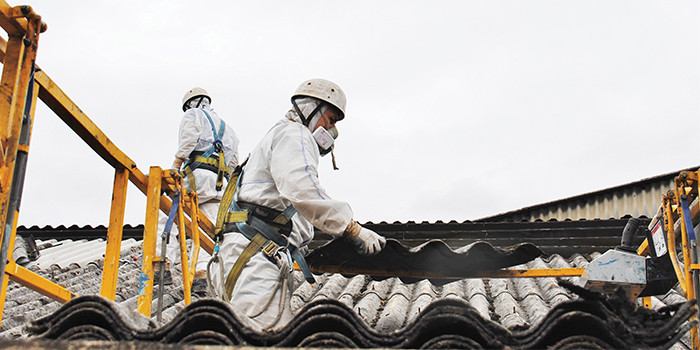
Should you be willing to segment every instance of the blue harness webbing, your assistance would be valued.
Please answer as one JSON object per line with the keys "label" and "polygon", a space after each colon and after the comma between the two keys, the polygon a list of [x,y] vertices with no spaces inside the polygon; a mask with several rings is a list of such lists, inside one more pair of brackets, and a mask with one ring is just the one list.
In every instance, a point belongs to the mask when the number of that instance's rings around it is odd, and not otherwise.
{"label": "blue harness webbing", "polygon": [[[225,123],[222,119],[220,125],[218,133],[210,115],[204,109],[200,109],[205,115],[211,127],[214,140],[211,147],[206,150],[201,156],[195,157],[195,160],[189,159],[185,162],[184,167],[186,175],[190,177],[190,187],[194,190],[196,190],[193,178],[190,174],[192,171],[202,166],[204,161],[214,162],[218,163],[217,170],[217,178],[216,191],[220,190],[223,185],[223,177],[225,173],[228,174],[228,170],[225,165],[225,159],[222,139],[225,129]],[[214,152],[218,152],[218,158],[208,159],[212,156]],[[200,161],[196,159],[202,159]]]}

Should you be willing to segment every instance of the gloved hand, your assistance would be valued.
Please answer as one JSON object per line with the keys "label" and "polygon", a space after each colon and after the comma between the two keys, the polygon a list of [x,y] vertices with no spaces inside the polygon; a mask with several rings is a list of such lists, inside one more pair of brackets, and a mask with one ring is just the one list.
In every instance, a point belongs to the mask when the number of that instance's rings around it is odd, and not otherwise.
{"label": "gloved hand", "polygon": [[353,220],[345,230],[344,235],[353,241],[361,254],[368,255],[373,255],[379,253],[385,245],[386,241],[384,237],[372,231],[361,226],[355,221]]}
{"label": "gloved hand", "polygon": [[361,253],[365,255],[373,255],[379,253],[382,249],[386,243],[386,239],[382,236],[368,229],[361,227],[361,230],[355,243]]}
{"label": "gloved hand", "polygon": [[184,161],[184,160],[179,158],[175,158],[172,165],[172,169],[179,171],[181,166]]}

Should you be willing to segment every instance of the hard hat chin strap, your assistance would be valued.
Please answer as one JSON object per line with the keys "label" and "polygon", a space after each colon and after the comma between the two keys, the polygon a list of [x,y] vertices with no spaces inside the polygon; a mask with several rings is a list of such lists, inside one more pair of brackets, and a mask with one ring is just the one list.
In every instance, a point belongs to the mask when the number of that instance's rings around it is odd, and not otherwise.
{"label": "hard hat chin strap", "polygon": [[[200,108],[200,106],[205,107],[208,106],[209,99],[205,96],[199,96],[198,98],[196,97],[189,100],[185,105],[185,111],[192,108]],[[207,101],[203,101],[206,97]],[[203,106],[203,102],[205,102]]]}
{"label": "hard hat chin strap", "polygon": [[339,169],[336,164],[336,159],[332,148],[331,150],[332,162],[333,170],[339,170]]}
{"label": "hard hat chin strap", "polygon": [[326,102],[319,100],[315,99],[318,101],[318,105],[312,111],[309,115],[310,116],[304,116],[304,115],[296,102],[296,98],[291,101],[296,112],[302,121],[302,124],[308,128],[310,123],[313,118],[314,115],[320,111],[323,106],[325,106]]}
{"label": "hard hat chin strap", "polygon": [[[292,101],[293,106],[297,114],[302,121],[303,125],[310,129],[309,125],[314,115],[320,111],[328,102],[316,99],[318,101],[318,105],[313,109],[309,116],[304,116],[296,101],[299,98],[293,98]],[[322,148],[319,143],[319,150],[322,157],[330,153],[332,157],[332,164],[334,170],[339,170],[336,164],[335,157],[332,146],[327,149]],[[330,143],[332,144],[334,139],[337,137],[337,130],[335,130],[335,136],[328,136],[331,137]],[[316,141],[318,142],[318,138]]]}

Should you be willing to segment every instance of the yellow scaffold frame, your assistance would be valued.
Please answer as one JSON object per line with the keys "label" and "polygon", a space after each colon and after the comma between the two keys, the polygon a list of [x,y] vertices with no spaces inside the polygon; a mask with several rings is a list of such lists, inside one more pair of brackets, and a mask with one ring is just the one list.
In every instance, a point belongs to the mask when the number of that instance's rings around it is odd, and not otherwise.
{"label": "yellow scaffold frame", "polygon": [[[129,181],[147,196],[148,207],[144,235],[143,273],[150,279],[144,283],[144,292],[140,293],[138,308],[145,316],[150,316],[153,284],[153,270],[151,262],[156,260],[155,250],[146,249],[146,245],[156,244],[158,210],[168,213],[172,204],[169,196],[178,191],[184,193],[178,214],[177,226],[193,239],[192,262],[188,265],[184,235],[180,239],[183,277],[186,303],[190,302],[189,290],[192,282],[200,244],[210,254],[213,250],[213,224],[199,211],[197,195],[182,190],[182,179],[173,174],[166,174],[158,167],[150,168],[150,174],[159,173],[160,183],[156,184],[144,174],[128,156],[119,149],[35,63],[39,33],[45,31],[47,27],[29,5],[13,7],[0,0],[0,25],[8,34],[8,40],[0,39],[0,58],[3,64],[0,93],[4,98],[0,100],[0,183],[0,217],[3,221],[0,227],[0,236],[4,240],[9,237],[9,243],[3,253],[7,255],[0,292],[0,323],[3,314],[8,283],[10,279],[51,298],[65,303],[78,296],[65,288],[20,266],[11,258],[16,232],[18,208],[11,208],[10,204],[13,194],[21,193],[21,182],[18,186],[13,182],[16,170],[20,170],[23,179],[23,169],[15,169],[15,161],[20,154],[28,155],[31,129],[37,98],[41,100],[99,155],[115,169],[114,182],[100,295],[111,300],[115,300],[122,238],[127,186]],[[32,90],[30,112],[25,114],[25,104],[28,92]],[[27,142],[20,144],[20,134],[27,131]]]}
{"label": "yellow scaffold frame", "polygon": [[[663,195],[661,207],[656,217],[652,219],[651,225],[654,225],[657,220],[662,222],[664,228],[669,257],[673,266],[679,285],[687,300],[693,300],[699,295],[700,283],[700,264],[698,264],[698,252],[700,252],[695,236],[694,227],[700,223],[700,205],[698,201],[700,170],[694,172],[686,171],[681,172],[674,180],[675,188]],[[693,349],[700,349],[698,323],[690,331]],[[644,240],[637,252],[641,255],[650,255],[650,248],[648,240]],[[698,320],[698,312],[690,318],[691,322]],[[680,244],[677,242],[680,237]],[[644,302],[647,304],[647,297]],[[685,211],[683,206],[685,201]],[[679,257],[679,248],[681,252]]]}

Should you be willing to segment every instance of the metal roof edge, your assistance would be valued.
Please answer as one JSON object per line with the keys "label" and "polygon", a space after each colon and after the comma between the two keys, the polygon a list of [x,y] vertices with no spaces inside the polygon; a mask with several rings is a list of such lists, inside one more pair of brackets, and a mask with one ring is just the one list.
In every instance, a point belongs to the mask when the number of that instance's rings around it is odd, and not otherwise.
{"label": "metal roof edge", "polygon": [[700,165],[694,167],[688,168],[652,177],[646,178],[636,181],[595,191],[585,193],[560,199],[552,201],[524,207],[517,209],[473,220],[473,222],[485,222],[494,220],[502,217],[506,217],[521,212],[529,211],[576,200],[582,198],[613,192],[628,187],[632,187],[659,181],[668,178],[672,178],[684,171],[694,171],[700,169]]}

